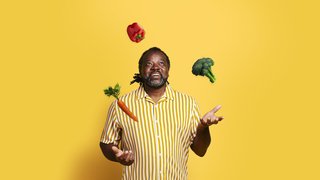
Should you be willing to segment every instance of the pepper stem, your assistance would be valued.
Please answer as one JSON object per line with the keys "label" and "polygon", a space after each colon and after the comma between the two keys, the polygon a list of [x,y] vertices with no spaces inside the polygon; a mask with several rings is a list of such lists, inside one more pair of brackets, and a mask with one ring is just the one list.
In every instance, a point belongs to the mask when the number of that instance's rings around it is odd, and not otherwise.
{"label": "pepper stem", "polygon": [[141,39],[142,37],[141,33],[140,35],[139,33],[136,37],[136,39]]}

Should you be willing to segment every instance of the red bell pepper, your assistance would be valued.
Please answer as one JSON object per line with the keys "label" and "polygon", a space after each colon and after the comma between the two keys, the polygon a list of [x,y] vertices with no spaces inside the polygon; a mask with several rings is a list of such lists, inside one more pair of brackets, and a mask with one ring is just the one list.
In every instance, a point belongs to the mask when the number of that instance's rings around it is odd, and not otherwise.
{"label": "red bell pepper", "polygon": [[139,24],[135,22],[135,23],[132,24],[127,27],[127,32],[130,39],[132,41],[137,43],[144,39],[145,35],[145,31],[144,30]]}

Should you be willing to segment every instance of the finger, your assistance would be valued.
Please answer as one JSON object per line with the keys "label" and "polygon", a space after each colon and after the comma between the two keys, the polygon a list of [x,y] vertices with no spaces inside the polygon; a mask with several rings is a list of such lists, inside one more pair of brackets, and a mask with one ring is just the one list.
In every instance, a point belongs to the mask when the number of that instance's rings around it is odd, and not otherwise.
{"label": "finger", "polygon": [[216,120],[211,123],[213,124],[218,124],[219,121]]}
{"label": "finger", "polygon": [[218,121],[220,121],[224,119],[224,117],[218,117]]}
{"label": "finger", "polygon": [[130,150],[131,153],[130,160],[134,160],[134,153]]}
{"label": "finger", "polygon": [[214,120],[211,119],[206,122],[207,126],[209,126],[213,124],[215,120],[213,119]]}
{"label": "finger", "polygon": [[118,159],[125,163],[126,163],[126,159],[128,155],[128,151],[124,151],[120,157],[118,157]]}
{"label": "finger", "polygon": [[133,163],[134,159],[134,153],[132,152],[130,157],[130,161],[132,161]]}
{"label": "finger", "polygon": [[129,151],[126,155],[127,155],[125,160],[126,162],[130,162],[130,160],[132,152]]}
{"label": "finger", "polygon": [[205,121],[204,121],[203,125],[205,126],[209,126],[213,124],[214,124],[214,119],[212,119],[209,117],[205,119],[207,120]]}
{"label": "finger", "polygon": [[128,150],[124,151],[123,157],[124,161],[126,159],[128,155],[128,151],[126,151]]}
{"label": "finger", "polygon": [[214,117],[214,121],[219,121],[219,117]]}
{"label": "finger", "polygon": [[213,109],[212,110],[214,114],[216,112],[223,106],[219,105],[217,106]]}
{"label": "finger", "polygon": [[214,121],[220,121],[224,119],[223,117],[214,117]]}
{"label": "finger", "polygon": [[122,151],[115,146],[112,146],[112,150],[117,157],[121,156],[123,153]]}

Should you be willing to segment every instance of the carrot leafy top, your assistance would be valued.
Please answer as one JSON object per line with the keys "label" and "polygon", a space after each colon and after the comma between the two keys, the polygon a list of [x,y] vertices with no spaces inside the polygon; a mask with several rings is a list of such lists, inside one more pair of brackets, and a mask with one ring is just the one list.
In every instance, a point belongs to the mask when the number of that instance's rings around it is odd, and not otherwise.
{"label": "carrot leafy top", "polygon": [[119,99],[120,91],[120,85],[117,83],[113,89],[110,85],[107,89],[104,90],[105,95],[109,96],[113,96],[114,97],[118,100]]}

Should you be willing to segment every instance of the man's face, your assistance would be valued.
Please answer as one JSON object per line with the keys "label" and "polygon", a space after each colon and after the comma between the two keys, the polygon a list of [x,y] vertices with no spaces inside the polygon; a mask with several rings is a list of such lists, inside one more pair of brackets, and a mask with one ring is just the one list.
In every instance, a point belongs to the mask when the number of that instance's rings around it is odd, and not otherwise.
{"label": "man's face", "polygon": [[144,84],[148,85],[150,87],[155,88],[159,88],[163,86],[167,82],[169,69],[167,61],[162,53],[158,52],[156,52],[151,54],[143,61],[140,74],[144,80]]}

